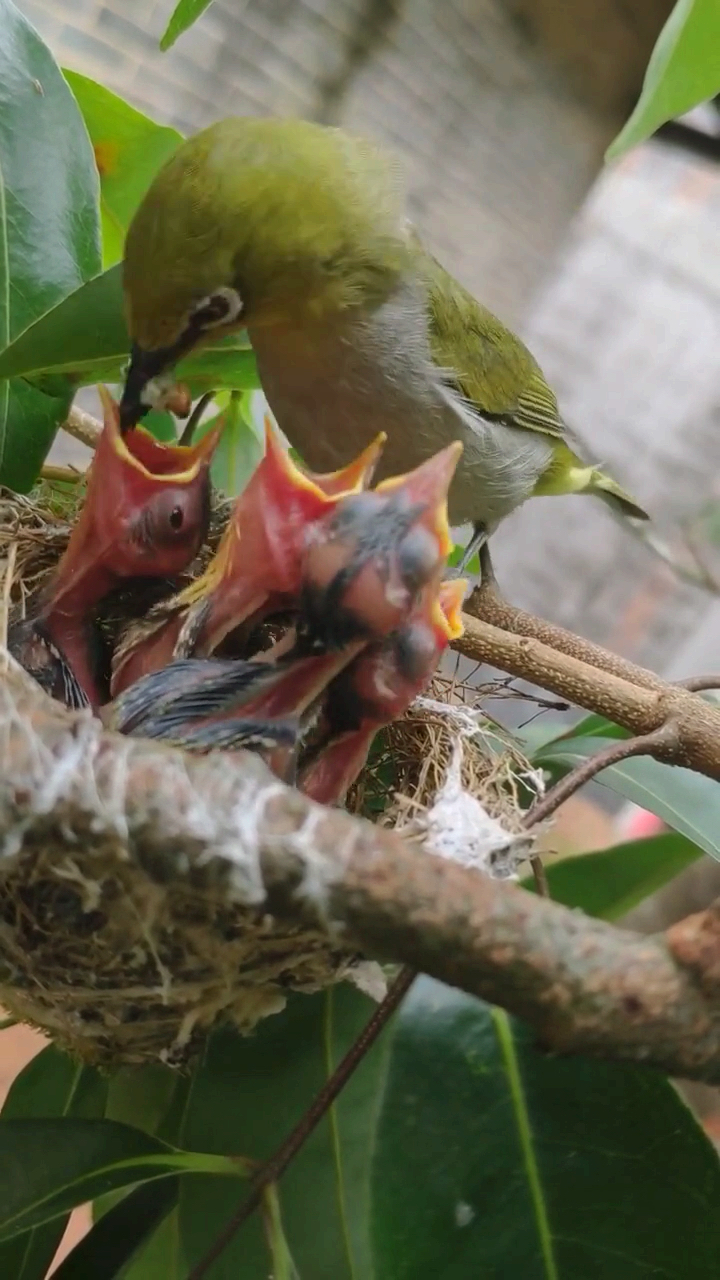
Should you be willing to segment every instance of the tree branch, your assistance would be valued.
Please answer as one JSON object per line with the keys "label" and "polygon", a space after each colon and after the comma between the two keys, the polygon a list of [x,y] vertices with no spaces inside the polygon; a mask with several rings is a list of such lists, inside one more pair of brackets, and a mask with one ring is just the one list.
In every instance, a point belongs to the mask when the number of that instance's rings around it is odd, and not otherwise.
{"label": "tree branch", "polygon": [[[465,633],[452,645],[457,651],[477,662],[490,664],[516,677],[534,683],[568,701],[608,718],[638,736],[654,733],[672,719],[675,730],[675,740],[657,744],[651,753],[659,759],[693,769],[715,779],[720,779],[720,708],[687,690],[654,677],[654,688],[620,677],[608,668],[614,655],[608,654],[606,668],[601,668],[528,635],[520,635],[465,614],[463,618]],[[523,614],[538,634],[544,634],[547,623]],[[578,639],[581,647],[587,643]]]}
{"label": "tree branch", "polygon": [[72,406],[66,420],[61,426],[64,431],[90,448],[95,449],[102,430],[102,424],[90,414],[76,406]]}
{"label": "tree branch", "polygon": [[659,676],[565,629],[509,604],[498,591],[494,580],[484,581],[471,594],[465,604],[465,612],[477,619],[516,635],[533,638],[557,651],[643,688],[663,690],[666,684]]}
{"label": "tree branch", "polygon": [[692,676],[677,682],[677,687],[692,692],[698,692],[716,690],[720,689],[720,673],[704,675]]}
{"label": "tree branch", "polygon": [[[664,935],[643,938],[423,851],[395,834],[339,811],[322,809],[273,777],[258,758],[230,752],[194,757],[150,741],[127,739],[106,732],[87,714],[71,714],[52,701],[7,657],[7,675],[0,685],[0,831],[4,853],[4,880],[30,889],[26,871],[44,849],[43,894],[54,862],[66,877],[70,857],[76,873],[94,883],[102,859],[113,858],[145,875],[152,871],[158,895],[170,893],[173,883],[192,884],[193,903],[209,891],[275,918],[316,929],[341,947],[355,946],[368,955],[407,965],[501,1006],[529,1021],[546,1048],[639,1063],[682,1077],[720,1083],[720,905],[687,920]],[[0,960],[8,943],[0,934]]]}

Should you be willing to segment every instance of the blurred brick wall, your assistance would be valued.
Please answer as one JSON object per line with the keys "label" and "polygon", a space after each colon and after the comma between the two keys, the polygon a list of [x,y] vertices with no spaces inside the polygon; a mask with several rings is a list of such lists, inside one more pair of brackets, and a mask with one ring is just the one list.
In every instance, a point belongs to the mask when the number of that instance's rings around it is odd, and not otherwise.
{"label": "blurred brick wall", "polygon": [[[149,113],[188,133],[226,114],[294,114],[340,123],[383,139],[395,146],[407,162],[414,214],[430,242],[470,286],[509,318],[520,316],[601,163],[603,151],[639,85],[645,60],[672,0],[635,0],[633,13],[616,0],[575,0],[574,6],[558,5],[564,16],[559,29],[547,20],[548,0],[222,0],[217,0],[166,56],[156,44],[174,4],[169,0],[150,4],[142,0],[16,0],[63,62],[108,84]],[[568,46],[577,52],[569,65],[583,68],[580,78],[567,76]],[[605,24],[597,23],[597,10],[606,12]]]}

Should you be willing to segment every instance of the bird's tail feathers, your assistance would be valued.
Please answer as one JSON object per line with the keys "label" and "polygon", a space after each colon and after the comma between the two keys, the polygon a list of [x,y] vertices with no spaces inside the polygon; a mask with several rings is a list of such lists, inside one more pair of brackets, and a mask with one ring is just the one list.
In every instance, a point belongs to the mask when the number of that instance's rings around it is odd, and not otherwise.
{"label": "bird's tail feathers", "polygon": [[614,510],[628,519],[647,521],[650,517],[622,487],[603,471],[597,468],[592,468],[585,491],[594,494],[608,504]]}

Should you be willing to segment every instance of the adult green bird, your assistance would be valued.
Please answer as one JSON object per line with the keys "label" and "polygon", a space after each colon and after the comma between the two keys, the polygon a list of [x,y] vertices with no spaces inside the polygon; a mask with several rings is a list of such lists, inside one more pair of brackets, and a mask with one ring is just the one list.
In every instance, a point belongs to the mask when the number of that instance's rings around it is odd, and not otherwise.
{"label": "adult green bird", "polygon": [[394,162],[371,144],[341,131],[298,120],[235,118],[219,122],[184,143],[159,172],[133,219],[126,241],[123,278],[132,353],[121,404],[122,426],[129,428],[167,393],[176,361],[198,344],[245,327],[255,352],[263,388],[280,427],[311,468],[328,472],[384,430],[388,437],[378,476],[403,473],[457,438],[465,448],[449,495],[451,524],[473,523],[476,532],[465,559],[504,518],[533,494],[593,493],[632,518],[648,517],[600,467],[589,464],[559,414],[557,402],[536,361],[520,340],[463,288],[427,253],[405,216],[402,185]]}

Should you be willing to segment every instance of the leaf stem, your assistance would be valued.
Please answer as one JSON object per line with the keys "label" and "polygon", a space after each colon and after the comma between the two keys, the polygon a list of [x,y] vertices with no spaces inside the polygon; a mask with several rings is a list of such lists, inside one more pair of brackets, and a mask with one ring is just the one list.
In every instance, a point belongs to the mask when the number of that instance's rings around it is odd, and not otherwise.
{"label": "leaf stem", "polygon": [[338,1065],[332,1075],[298,1123],[274,1154],[262,1167],[252,1185],[250,1193],[237,1209],[204,1256],[188,1275],[186,1280],[201,1280],[220,1256],[242,1225],[260,1205],[268,1185],[277,1182],[338,1096],[397,1008],[409,989],[416,975],[414,970],[405,967],[400,972],[363,1030]]}

